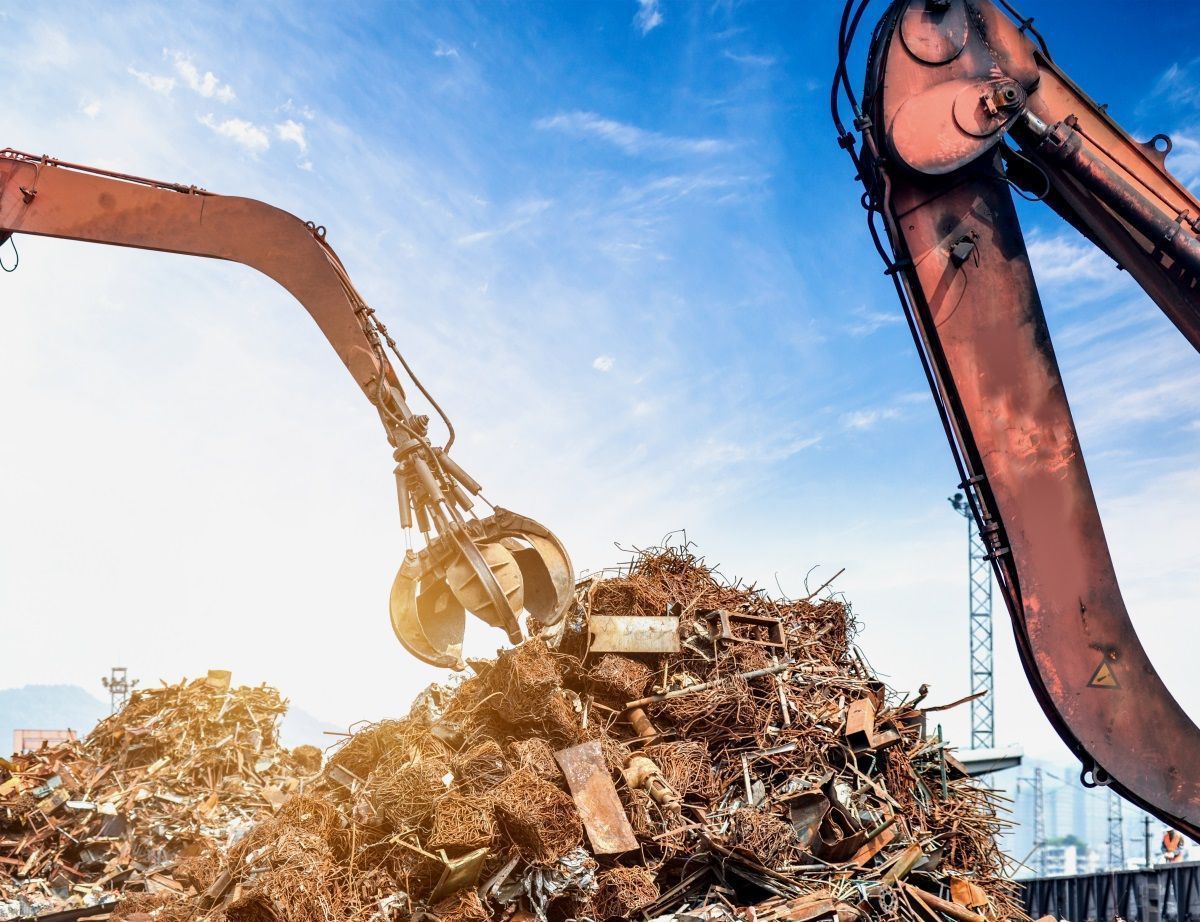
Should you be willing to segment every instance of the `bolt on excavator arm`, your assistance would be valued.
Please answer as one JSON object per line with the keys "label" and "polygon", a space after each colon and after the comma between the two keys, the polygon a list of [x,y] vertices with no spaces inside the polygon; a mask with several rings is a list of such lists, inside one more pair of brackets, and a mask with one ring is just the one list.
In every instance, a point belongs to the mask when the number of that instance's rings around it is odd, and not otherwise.
{"label": "bolt on excavator arm", "polygon": [[[559,623],[573,593],[573,573],[565,550],[555,536],[536,522],[502,509],[480,520],[472,511],[481,486],[447,455],[450,444],[434,446],[428,434],[428,418],[413,413],[388,354],[389,348],[407,370],[386,329],[355,289],[339,258],[325,239],[325,230],[263,202],[76,165],[9,149],[0,152],[0,241],[20,233],[228,260],[251,266],[279,283],[305,307],[381,418],[392,450],[402,526],[419,528],[428,543],[419,553],[408,551],[391,590],[392,627],[407,650],[430,664],[461,669],[466,611],[505,631],[514,643],[523,637],[518,617],[523,609],[542,627]],[[441,410],[410,371],[411,379],[440,414]]]}
{"label": "bolt on excavator arm", "polygon": [[861,106],[846,77],[846,58],[867,1],[851,0],[842,23],[837,80],[849,98],[862,142],[856,145],[833,103],[842,143],[855,159],[870,218],[882,223],[886,240],[876,238],[901,300],[1009,612],[1024,669],[1043,710],[1082,765],[1085,784],[1105,784],[1193,838],[1200,836],[1200,731],[1168,690],[1141,645],[1121,595],[1010,190],[1044,201],[1129,271],[1192,344],[1200,349],[1200,203],[1165,167],[1169,138],[1137,143],[1056,67],[1030,20],[1014,19],[988,0],[894,0],[873,31]]}

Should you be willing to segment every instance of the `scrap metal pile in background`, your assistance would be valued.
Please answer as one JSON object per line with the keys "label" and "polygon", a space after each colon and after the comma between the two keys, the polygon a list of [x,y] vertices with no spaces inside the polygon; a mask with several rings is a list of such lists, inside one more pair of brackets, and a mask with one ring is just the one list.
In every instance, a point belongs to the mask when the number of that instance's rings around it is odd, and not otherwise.
{"label": "scrap metal pile in background", "polygon": [[213,671],[206,678],[135,692],[122,710],[100,722],[86,739],[0,760],[0,918],[107,903],[124,891],[186,891],[191,867],[210,860],[209,843],[230,844],[252,827],[255,820],[276,810],[301,784],[299,779],[320,769],[321,751],[308,745],[289,753],[278,745],[277,726],[287,706],[276,690],[267,686],[230,688],[228,672]]}
{"label": "scrap metal pile in background", "polygon": [[584,582],[554,649],[536,637],[492,660],[471,662],[474,674],[452,687],[433,686],[420,696],[407,717],[374,724],[347,738],[316,779],[227,850],[216,849],[175,879],[186,891],[127,896],[114,919],[168,921],[204,918],[229,922],[430,919],[443,922],[642,919],[717,920],[1024,920],[995,837],[1002,824],[994,795],[971,779],[928,726],[919,702],[887,691],[851,645],[852,621],[840,601],[779,601],[722,580],[684,548],[641,554],[625,572]]}

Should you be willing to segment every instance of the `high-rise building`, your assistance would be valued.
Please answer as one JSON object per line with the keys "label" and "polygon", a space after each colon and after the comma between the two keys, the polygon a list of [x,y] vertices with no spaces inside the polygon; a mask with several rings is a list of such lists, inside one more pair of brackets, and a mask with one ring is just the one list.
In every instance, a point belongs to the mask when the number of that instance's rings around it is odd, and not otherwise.
{"label": "high-rise building", "polygon": [[[1039,872],[1043,863],[1035,848],[1035,827],[1037,820],[1034,778],[1039,769],[1042,778],[1043,816],[1046,844],[1046,873],[1083,873],[1108,869],[1110,815],[1108,790],[1104,788],[1086,788],[1080,783],[1078,766],[1058,765],[1043,760],[1027,759],[1021,769],[997,774],[989,782],[1013,800],[1011,819],[1017,824],[1002,840],[1002,848],[1015,861],[1025,861],[1027,866],[1019,870],[1018,876],[1030,876]],[[1122,847],[1111,850],[1116,854],[1123,852],[1124,866],[1144,865],[1146,850],[1144,812],[1125,802],[1120,813],[1123,819],[1119,826]],[[1165,827],[1161,822],[1151,819],[1151,862],[1158,861],[1158,844]],[[1054,870],[1071,866],[1063,849],[1075,847],[1074,871]]]}

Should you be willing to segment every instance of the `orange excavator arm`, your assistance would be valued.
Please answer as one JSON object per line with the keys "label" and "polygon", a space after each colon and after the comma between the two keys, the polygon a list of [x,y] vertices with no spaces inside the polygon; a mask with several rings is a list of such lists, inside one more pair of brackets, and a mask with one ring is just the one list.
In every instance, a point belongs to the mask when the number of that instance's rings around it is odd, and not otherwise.
{"label": "orange excavator arm", "polygon": [[[387,353],[391,351],[408,371],[385,327],[355,289],[337,255],[325,239],[325,231],[275,207],[251,199],[212,194],[195,187],[159,182],[7,150],[0,152],[0,242],[22,233],[242,262],[277,281],[305,307],[379,415],[392,450],[402,527],[417,527],[427,541],[420,553],[408,551],[391,590],[391,619],[398,638],[411,653],[435,665],[461,669],[466,611],[505,631],[514,643],[523,637],[518,618],[523,609],[542,627],[558,623],[571,599],[574,577],[562,543],[538,523],[500,508],[481,520],[472,513],[481,486],[448,456],[453,430],[445,446],[435,446],[429,436],[428,417],[414,414]],[[440,409],[409,370],[409,376],[436,410]]]}
{"label": "orange excavator arm", "polygon": [[[1084,784],[1105,784],[1193,838],[1200,836],[1200,731],[1170,693],[1146,655],[1122,599],[1010,191],[1043,200],[1128,271],[1196,348],[1200,347],[1200,203],[1165,167],[1169,138],[1135,141],[1057,68],[1031,23],[984,0],[895,0],[873,30],[862,104],[852,91],[845,61],[868,0],[851,0],[842,21],[833,112],[842,143],[855,161],[874,238],[893,278],[1008,609],[1024,668],[1036,696],[1058,733],[1082,762]],[[837,92],[849,97],[861,144],[841,122]]]}

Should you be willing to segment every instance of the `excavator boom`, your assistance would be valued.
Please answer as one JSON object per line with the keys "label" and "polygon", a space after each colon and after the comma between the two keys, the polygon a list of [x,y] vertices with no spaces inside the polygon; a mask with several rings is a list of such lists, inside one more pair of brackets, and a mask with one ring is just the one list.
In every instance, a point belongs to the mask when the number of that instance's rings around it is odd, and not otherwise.
{"label": "excavator boom", "polygon": [[1056,66],[1028,20],[1013,18],[988,0],[894,0],[873,31],[862,104],[855,98],[845,70],[849,47],[868,1],[851,0],[843,20],[837,81],[850,100],[861,141],[857,146],[833,104],[842,144],[855,160],[873,233],[901,298],[967,492],[1010,614],[1021,659],[1034,692],[1056,730],[1082,762],[1084,784],[1105,784],[1195,839],[1200,832],[1200,732],[1155,671],[1130,620],[1115,573],[1010,190],[1045,201],[1132,275],[1193,345],[1200,349],[1200,203],[1166,167],[1169,138],[1137,143]]}
{"label": "excavator boom", "polygon": [[[482,487],[448,456],[453,430],[445,446],[434,446],[428,434],[428,417],[414,414],[387,353],[391,351],[408,371],[387,330],[356,290],[337,255],[325,239],[325,230],[263,202],[76,165],[8,149],[0,152],[0,242],[21,233],[229,260],[250,266],[278,282],[305,307],[379,415],[392,450],[402,526],[420,530],[428,543],[419,553],[408,552],[392,587],[390,608],[394,632],[411,653],[432,664],[461,669],[466,611],[505,631],[514,643],[523,637],[517,615],[524,609],[541,627],[558,623],[573,595],[573,573],[565,550],[553,534],[532,520],[498,508],[482,520],[471,513]],[[441,410],[409,370],[410,377],[436,410]]]}

